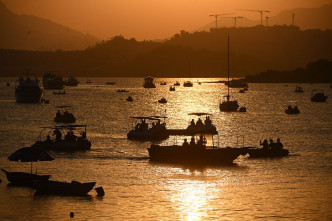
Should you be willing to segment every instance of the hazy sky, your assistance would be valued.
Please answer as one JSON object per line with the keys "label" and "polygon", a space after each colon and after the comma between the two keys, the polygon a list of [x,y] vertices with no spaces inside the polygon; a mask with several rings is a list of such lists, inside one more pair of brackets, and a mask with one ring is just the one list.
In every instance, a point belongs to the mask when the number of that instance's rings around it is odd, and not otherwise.
{"label": "hazy sky", "polygon": [[332,0],[0,0],[6,4],[8,8],[16,13],[33,15],[51,20],[82,32],[91,34],[102,39],[107,39],[120,34],[127,38],[135,38],[138,40],[145,40],[161,39],[169,37],[182,30],[193,31],[205,25],[210,22],[214,22],[214,18],[208,16],[209,14],[237,12],[236,15],[243,16],[256,20],[260,20],[260,14],[255,12],[249,12],[237,11],[234,9],[247,9],[268,10],[272,12],[268,16],[274,16],[283,10],[295,8],[319,7],[325,4],[332,3]]}

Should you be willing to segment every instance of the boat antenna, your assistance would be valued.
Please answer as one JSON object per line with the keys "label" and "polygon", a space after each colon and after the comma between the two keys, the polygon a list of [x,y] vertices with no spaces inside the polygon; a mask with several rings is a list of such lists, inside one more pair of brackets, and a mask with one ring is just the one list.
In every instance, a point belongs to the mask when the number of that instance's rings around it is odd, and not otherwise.
{"label": "boat antenna", "polygon": [[227,101],[229,101],[229,34],[228,37],[228,90]]}

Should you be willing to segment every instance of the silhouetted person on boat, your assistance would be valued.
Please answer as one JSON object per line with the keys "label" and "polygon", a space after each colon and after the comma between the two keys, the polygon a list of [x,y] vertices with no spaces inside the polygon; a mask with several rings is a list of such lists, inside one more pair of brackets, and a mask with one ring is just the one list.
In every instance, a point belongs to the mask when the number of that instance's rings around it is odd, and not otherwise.
{"label": "silhouetted person on boat", "polygon": [[205,142],[204,139],[203,135],[200,135],[200,139],[198,140],[197,144],[199,147],[203,147]]}
{"label": "silhouetted person on boat", "polygon": [[206,116],[205,123],[204,121],[205,125],[211,125],[212,122],[211,121],[209,116]]}
{"label": "silhouetted person on boat", "polygon": [[264,139],[263,143],[261,143],[259,144],[263,146],[263,149],[268,149],[269,147],[269,145],[267,139]]}
{"label": "silhouetted person on boat", "polygon": [[46,140],[46,143],[51,143],[50,136],[48,133]]}
{"label": "silhouetted person on boat", "polygon": [[61,141],[62,135],[61,131],[59,129],[55,129],[53,132],[53,135],[57,136],[56,137],[56,141]]}
{"label": "silhouetted person on boat", "polygon": [[281,143],[279,138],[278,137],[276,144],[275,145],[278,150],[284,149],[283,148],[283,144]]}
{"label": "silhouetted person on boat", "polygon": [[188,144],[187,139],[184,139],[184,142],[182,146],[184,147],[188,147],[189,146],[189,142]]}
{"label": "silhouetted person on boat", "polygon": [[196,124],[198,126],[204,125],[203,124],[203,123],[201,119],[199,118]]}
{"label": "silhouetted person on boat", "polygon": [[193,118],[191,121],[191,125],[194,126],[195,126],[195,122]]}
{"label": "silhouetted person on boat", "polygon": [[270,141],[269,148],[273,150],[274,148],[275,150],[275,144],[273,140],[274,139],[270,139]]}
{"label": "silhouetted person on boat", "polygon": [[194,147],[196,145],[194,137],[192,137],[190,142],[190,146]]}
{"label": "silhouetted person on boat", "polygon": [[70,141],[71,139],[71,135],[70,131],[68,131],[65,136],[64,140],[66,141]]}
{"label": "silhouetted person on boat", "polygon": [[81,135],[83,139],[86,139],[86,133],[87,132],[83,131],[79,134]]}
{"label": "silhouetted person on boat", "polygon": [[61,117],[61,114],[59,109],[56,114],[56,117]]}

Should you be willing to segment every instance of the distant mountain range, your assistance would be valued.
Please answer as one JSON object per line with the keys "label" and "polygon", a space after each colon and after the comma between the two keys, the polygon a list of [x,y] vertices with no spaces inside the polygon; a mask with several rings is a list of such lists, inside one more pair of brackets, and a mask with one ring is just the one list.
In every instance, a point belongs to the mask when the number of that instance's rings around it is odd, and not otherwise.
{"label": "distant mountain range", "polygon": [[[269,16],[269,13],[265,13],[263,19],[263,25],[266,25],[266,17],[268,16],[268,26],[281,25],[292,25],[293,19],[293,12],[294,14],[294,24],[302,30],[311,29],[322,29],[320,30],[332,29],[332,4],[328,4],[323,6],[319,8],[298,8],[286,10],[281,12],[275,16]],[[248,27],[255,26],[260,24],[260,20],[251,20],[245,17],[237,19],[237,27]],[[218,28],[225,27],[234,27],[234,19],[228,18],[218,18]],[[215,19],[208,24],[198,29],[197,31],[208,31],[212,28],[215,28]],[[241,13],[244,11],[238,10],[235,16],[241,16]],[[257,17],[261,16],[257,12]],[[256,13],[255,11],[251,13]],[[230,15],[229,17],[234,16]]]}
{"label": "distant mountain range", "polygon": [[22,15],[16,14],[11,11],[0,1],[0,48],[6,49],[27,50],[38,50],[42,51],[55,50],[82,50],[96,43],[99,39],[91,35],[84,34],[59,24],[57,24],[49,20],[29,15]]}

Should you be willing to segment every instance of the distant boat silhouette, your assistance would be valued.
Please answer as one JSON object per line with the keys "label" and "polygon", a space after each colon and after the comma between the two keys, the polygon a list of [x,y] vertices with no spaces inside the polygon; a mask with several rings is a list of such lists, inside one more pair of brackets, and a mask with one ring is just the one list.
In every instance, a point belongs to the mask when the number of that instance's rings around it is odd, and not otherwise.
{"label": "distant boat silhouette", "polygon": [[303,93],[304,92],[303,88],[296,85],[295,91],[293,92],[299,93]]}
{"label": "distant boat silhouette", "polygon": [[62,77],[56,75],[52,73],[48,73],[43,75],[43,85],[44,89],[63,89],[65,85],[65,81],[63,81]]}
{"label": "distant boat silhouette", "polygon": [[146,88],[156,88],[155,84],[153,82],[154,78],[152,77],[146,77],[144,80],[144,82],[143,87]]}
{"label": "distant boat silhouette", "polygon": [[220,111],[231,112],[237,111],[237,110],[239,106],[237,100],[230,100],[229,89],[230,85],[229,76],[229,35],[228,37],[228,82],[227,86],[228,88],[228,93],[225,97],[225,100],[221,103],[219,105]]}
{"label": "distant boat silhouette", "polygon": [[43,95],[43,90],[40,86],[39,81],[36,76],[35,80],[33,80],[29,77],[31,77],[28,73],[18,79],[15,84],[15,92],[16,102],[19,103],[40,103]]}
{"label": "distant boat silhouette", "polygon": [[328,96],[325,95],[322,90],[312,90],[312,94],[311,101],[314,102],[326,102],[326,101],[328,97]]}

